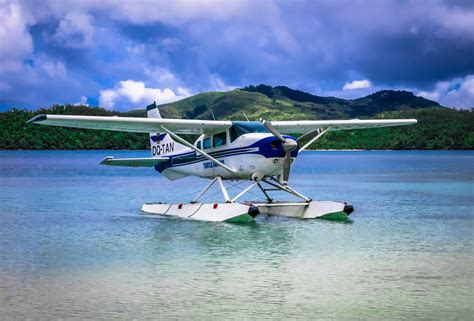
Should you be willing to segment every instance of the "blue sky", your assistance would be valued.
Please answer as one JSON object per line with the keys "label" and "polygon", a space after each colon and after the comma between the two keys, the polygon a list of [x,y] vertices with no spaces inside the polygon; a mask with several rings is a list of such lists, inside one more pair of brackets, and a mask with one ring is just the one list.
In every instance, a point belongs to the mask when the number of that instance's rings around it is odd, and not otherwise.
{"label": "blue sky", "polygon": [[171,102],[204,91],[222,91],[253,84],[283,85],[315,94],[351,98],[359,97],[381,89],[406,89],[447,106],[468,108],[474,106],[474,1],[450,1],[370,0],[366,1],[256,0],[194,1],[186,0],[160,1],[64,0],[23,1],[0,0],[0,110],[16,107],[32,109],[58,103],[83,103],[118,110],[142,107],[155,100],[159,103]]}

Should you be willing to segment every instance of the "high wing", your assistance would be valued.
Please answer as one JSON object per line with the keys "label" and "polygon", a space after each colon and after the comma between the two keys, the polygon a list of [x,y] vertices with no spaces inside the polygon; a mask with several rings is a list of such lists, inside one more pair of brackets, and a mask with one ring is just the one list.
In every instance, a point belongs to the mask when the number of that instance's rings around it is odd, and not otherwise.
{"label": "high wing", "polygon": [[417,123],[417,119],[387,119],[365,120],[354,119],[350,120],[314,120],[292,121],[272,121],[271,123],[280,133],[291,134],[306,133],[318,129],[329,129],[329,131],[346,130],[368,128],[385,127],[394,126],[409,125]]}
{"label": "high wing", "polygon": [[[160,132],[166,129],[178,134],[210,134],[224,130],[232,126],[232,121],[200,120],[174,119],[142,118],[110,116],[84,116],[62,115],[50,115],[43,114],[34,117],[27,122],[28,123],[77,128],[147,133],[154,132]],[[329,129],[330,131],[395,126],[408,125],[417,123],[417,119],[387,119],[365,120],[354,119],[350,120],[312,120],[290,121],[272,121],[271,124],[282,133],[287,134],[293,134],[304,133],[319,129]]]}
{"label": "high wing", "polygon": [[232,126],[231,121],[196,120],[174,119],[142,118],[110,116],[83,116],[61,115],[50,115],[42,114],[30,119],[27,123],[41,124],[44,125],[91,129],[146,133],[155,132],[161,132],[165,128],[175,133],[182,134],[193,134],[212,133],[224,130]]}
{"label": "high wing", "polygon": [[135,167],[153,167],[158,164],[166,161],[170,158],[166,157],[144,158],[128,158],[116,159],[111,156],[107,156],[99,163],[102,165],[120,166]]}

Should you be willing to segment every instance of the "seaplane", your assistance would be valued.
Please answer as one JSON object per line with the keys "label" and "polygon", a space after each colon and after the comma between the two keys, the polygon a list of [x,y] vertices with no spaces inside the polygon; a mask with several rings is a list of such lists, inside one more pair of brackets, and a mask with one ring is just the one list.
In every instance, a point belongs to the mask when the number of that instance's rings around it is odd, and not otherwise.
{"label": "seaplane", "polygon": [[[317,140],[330,131],[347,130],[393,126],[409,125],[417,123],[417,119],[331,120],[271,121],[263,119],[258,121],[202,120],[176,119],[162,118],[155,102],[147,107],[147,118],[108,116],[85,116],[40,114],[31,119],[26,123],[76,128],[144,133],[149,133],[151,156],[144,158],[115,158],[107,155],[99,164],[114,166],[148,167],[153,168],[168,179],[174,181],[189,176],[195,176],[210,180],[209,184],[191,201],[180,203],[144,203],[141,209],[143,213],[200,221],[245,223],[253,221],[258,214],[274,215],[306,219],[318,218],[337,219],[346,219],[354,210],[350,203],[344,202],[313,200],[288,185],[292,165],[299,155]],[[224,199],[211,203],[205,203],[200,201],[216,182]],[[226,181],[248,181],[248,185],[236,195],[230,196],[225,184]],[[258,188],[261,199],[238,202],[253,188]],[[182,137],[184,133],[198,136],[193,144]],[[275,194],[288,196],[291,200],[277,200]]]}

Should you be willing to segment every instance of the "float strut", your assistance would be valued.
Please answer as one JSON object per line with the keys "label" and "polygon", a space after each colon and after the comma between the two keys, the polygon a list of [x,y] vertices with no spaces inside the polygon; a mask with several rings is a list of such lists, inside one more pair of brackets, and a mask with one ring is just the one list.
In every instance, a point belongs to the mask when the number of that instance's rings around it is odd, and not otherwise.
{"label": "float strut", "polygon": [[302,199],[307,202],[309,202],[312,200],[293,189],[288,186],[283,186],[278,180],[273,177],[271,177],[269,178],[273,181],[266,180],[262,180],[262,182],[264,182],[280,190],[288,193],[298,197]]}
{"label": "float strut", "polygon": [[216,178],[219,183],[221,190],[225,199],[226,203],[230,203],[233,201],[231,201],[226,189],[223,182],[221,177],[219,176],[216,177]]}
{"label": "float strut", "polygon": [[210,187],[214,184],[217,179],[217,177],[213,179],[203,191],[201,191],[191,203],[196,203],[202,196],[203,195],[208,191]]}
{"label": "float strut", "polygon": [[258,186],[262,192],[265,196],[268,202],[272,202],[273,200],[268,194],[266,190],[261,186],[260,182],[256,183],[258,184]]}
{"label": "float strut", "polygon": [[233,203],[242,196],[246,193],[252,188],[259,183],[257,182],[252,183],[250,186],[249,186],[246,188],[232,199],[232,203]]}

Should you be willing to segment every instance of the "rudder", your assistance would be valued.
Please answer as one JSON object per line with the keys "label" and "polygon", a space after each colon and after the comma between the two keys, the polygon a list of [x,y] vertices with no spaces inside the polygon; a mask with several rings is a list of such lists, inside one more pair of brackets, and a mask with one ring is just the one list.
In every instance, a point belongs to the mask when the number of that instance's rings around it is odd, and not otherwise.
{"label": "rudder", "polygon": [[[172,139],[169,134],[165,133],[150,133],[149,136],[150,137],[151,153],[152,157],[155,157],[171,155],[184,152],[182,151],[190,150],[190,148],[177,142]],[[147,117],[160,119],[162,118],[158,108],[155,101],[152,105],[147,106]]]}

